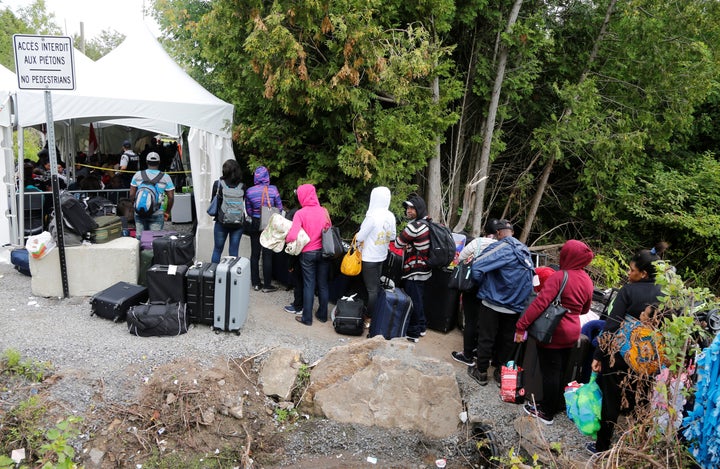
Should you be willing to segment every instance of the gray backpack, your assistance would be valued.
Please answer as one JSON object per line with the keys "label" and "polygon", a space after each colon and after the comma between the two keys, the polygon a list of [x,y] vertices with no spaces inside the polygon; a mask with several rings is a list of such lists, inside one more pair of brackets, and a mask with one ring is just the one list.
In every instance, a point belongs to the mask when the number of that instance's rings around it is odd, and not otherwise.
{"label": "gray backpack", "polygon": [[221,178],[219,181],[221,186],[222,202],[219,209],[218,217],[218,221],[224,225],[242,225],[246,218],[246,212],[244,196],[243,184],[239,184],[233,188],[229,187]]}

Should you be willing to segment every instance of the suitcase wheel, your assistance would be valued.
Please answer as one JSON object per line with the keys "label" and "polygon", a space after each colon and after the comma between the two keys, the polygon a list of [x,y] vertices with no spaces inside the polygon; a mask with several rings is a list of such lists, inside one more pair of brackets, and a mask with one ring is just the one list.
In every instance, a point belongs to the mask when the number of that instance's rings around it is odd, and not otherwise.
{"label": "suitcase wheel", "polygon": [[219,328],[215,328],[213,329],[215,333],[216,334],[220,334],[220,332],[221,332]]}

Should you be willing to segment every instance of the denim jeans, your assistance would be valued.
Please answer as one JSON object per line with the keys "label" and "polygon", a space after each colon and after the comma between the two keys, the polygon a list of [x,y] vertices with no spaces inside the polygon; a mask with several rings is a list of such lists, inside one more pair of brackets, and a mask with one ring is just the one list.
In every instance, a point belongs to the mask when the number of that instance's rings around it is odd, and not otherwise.
{"label": "denim jeans", "polygon": [[141,235],[144,230],[157,231],[162,230],[164,226],[164,212],[159,211],[149,217],[145,218],[141,218],[137,215],[134,216],[136,231],[136,237],[139,241],[141,239]]}
{"label": "denim jeans", "polygon": [[[251,282],[253,286],[260,286],[266,288],[272,287],[272,263],[273,251],[263,247],[260,242],[260,237],[261,231],[249,233],[251,244]],[[262,255],[263,273],[263,280],[261,283],[259,268],[260,256]]]}
{"label": "denim jeans", "polygon": [[325,322],[327,318],[329,295],[328,277],[329,273],[329,261],[322,256],[321,250],[305,252],[300,253],[300,262],[302,270],[303,282],[303,308],[302,321],[306,324],[312,324],[315,290],[316,284],[318,288],[319,307],[316,316],[319,320]]}
{"label": "denim jeans", "polygon": [[426,332],[426,320],[424,312],[424,281],[406,280],[404,286],[406,292],[410,297],[413,303],[410,316],[407,334],[410,337],[418,338],[422,332]]}
{"label": "denim jeans", "polygon": [[212,255],[211,262],[216,263],[220,261],[226,240],[229,236],[228,254],[232,256],[238,256],[239,247],[243,232],[243,228],[242,225],[224,225],[218,222],[215,222],[214,227],[214,247]]}

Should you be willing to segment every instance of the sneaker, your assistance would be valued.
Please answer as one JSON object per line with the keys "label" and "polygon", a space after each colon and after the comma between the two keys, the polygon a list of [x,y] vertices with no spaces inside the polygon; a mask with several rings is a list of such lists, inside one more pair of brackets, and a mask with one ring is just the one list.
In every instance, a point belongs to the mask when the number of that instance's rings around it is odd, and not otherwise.
{"label": "sneaker", "polygon": [[421,331],[419,335],[422,337],[426,336],[426,331],[423,331],[422,333]]}
{"label": "sneaker", "polygon": [[496,367],[494,370],[493,375],[494,380],[496,383],[497,387],[501,387],[501,371],[500,367]]}
{"label": "sneaker", "polygon": [[475,359],[473,358],[469,358],[465,356],[464,352],[452,352],[451,355],[453,359],[459,362],[468,366],[474,366],[475,364]]}
{"label": "sneaker", "polygon": [[407,336],[406,339],[411,342],[416,343],[420,342],[418,337]]}
{"label": "sneaker", "polygon": [[259,285],[254,285],[253,288],[256,291],[261,291],[261,286]]}
{"label": "sneaker", "polygon": [[271,285],[271,286],[263,288],[262,291],[262,292],[267,293],[274,292],[278,290],[278,288],[274,286]]}
{"label": "sneaker", "polygon": [[475,380],[480,386],[486,386],[488,383],[488,377],[487,372],[480,372],[479,369],[474,366],[468,366],[468,372],[469,376]]}
{"label": "sneaker", "polygon": [[288,305],[284,307],[284,311],[291,314],[302,314],[302,309],[298,310],[292,305]]}
{"label": "sneaker", "polygon": [[588,442],[585,446],[586,449],[589,453],[594,455],[595,454],[599,452],[596,450],[596,446],[595,442]]}
{"label": "sneaker", "polygon": [[536,418],[543,423],[547,425],[551,425],[554,423],[554,419],[551,417],[549,417],[545,414],[541,410],[530,404],[526,403],[523,407],[524,412],[531,416]]}

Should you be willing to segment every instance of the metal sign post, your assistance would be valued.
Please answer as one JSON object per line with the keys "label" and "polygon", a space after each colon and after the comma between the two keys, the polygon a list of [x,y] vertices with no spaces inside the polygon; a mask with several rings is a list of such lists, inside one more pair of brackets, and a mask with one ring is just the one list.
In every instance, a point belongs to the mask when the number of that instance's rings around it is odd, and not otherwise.
{"label": "metal sign post", "polygon": [[19,35],[13,35],[16,70],[19,90],[44,90],[47,126],[47,140],[51,177],[54,210],[63,292],[64,297],[69,297],[69,290],[64,240],[64,225],[59,194],[59,179],[57,171],[57,161],[52,104],[51,90],[75,90],[74,56],[71,37],[59,36]]}

